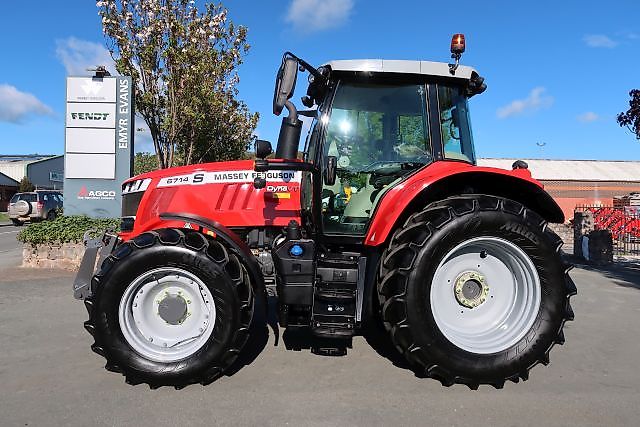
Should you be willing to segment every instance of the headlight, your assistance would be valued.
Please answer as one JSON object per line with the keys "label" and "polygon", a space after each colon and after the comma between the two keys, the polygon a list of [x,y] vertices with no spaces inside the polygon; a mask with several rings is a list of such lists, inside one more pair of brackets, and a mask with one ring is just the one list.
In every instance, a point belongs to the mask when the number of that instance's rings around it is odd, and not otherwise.
{"label": "headlight", "polygon": [[146,179],[136,180],[125,183],[122,187],[122,195],[126,194],[138,192],[144,192],[149,186],[151,182],[151,177]]}

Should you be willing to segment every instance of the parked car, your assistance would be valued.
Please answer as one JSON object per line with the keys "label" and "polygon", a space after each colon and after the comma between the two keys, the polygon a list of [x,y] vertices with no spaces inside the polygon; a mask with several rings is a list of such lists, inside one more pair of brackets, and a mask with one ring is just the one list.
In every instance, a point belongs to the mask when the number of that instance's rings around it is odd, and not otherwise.
{"label": "parked car", "polygon": [[33,192],[17,193],[10,199],[8,210],[9,217],[15,225],[21,225],[27,221],[51,220],[55,219],[58,209],[63,207],[63,196],[61,192],[49,190],[37,190]]}

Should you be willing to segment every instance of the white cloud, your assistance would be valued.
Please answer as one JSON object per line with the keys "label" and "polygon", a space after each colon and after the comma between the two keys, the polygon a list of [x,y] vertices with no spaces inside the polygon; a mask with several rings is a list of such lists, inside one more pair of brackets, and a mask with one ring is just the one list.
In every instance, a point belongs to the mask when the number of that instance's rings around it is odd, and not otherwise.
{"label": "white cloud", "polygon": [[354,4],[354,0],[292,0],[286,18],[286,22],[291,23],[297,30],[308,33],[338,27],[345,23],[348,19]]}
{"label": "white cloud", "polygon": [[586,35],[583,39],[587,46],[595,48],[612,48],[617,47],[618,43],[605,35],[599,34],[594,34],[590,35]]}
{"label": "white cloud", "polygon": [[56,40],[56,56],[64,65],[68,75],[77,76],[89,75],[88,68],[94,68],[98,65],[105,65],[112,74],[115,68],[111,57],[107,49],[100,44],[88,41],[78,39],[74,37],[70,37],[66,39]]}
{"label": "white cloud", "polygon": [[544,87],[535,87],[526,98],[512,101],[511,103],[498,109],[497,112],[497,116],[502,119],[513,116],[524,114],[524,113],[536,111],[544,108],[548,108],[555,102],[553,97],[545,94],[546,90]]}
{"label": "white cloud", "polygon": [[34,115],[52,115],[53,111],[50,107],[46,105],[33,95],[29,93],[22,92],[13,86],[6,84],[0,84],[0,121],[15,123],[20,123],[29,116]]}
{"label": "white cloud", "polygon": [[595,121],[599,119],[599,115],[593,112],[586,112],[577,116],[577,120],[581,122],[586,123]]}

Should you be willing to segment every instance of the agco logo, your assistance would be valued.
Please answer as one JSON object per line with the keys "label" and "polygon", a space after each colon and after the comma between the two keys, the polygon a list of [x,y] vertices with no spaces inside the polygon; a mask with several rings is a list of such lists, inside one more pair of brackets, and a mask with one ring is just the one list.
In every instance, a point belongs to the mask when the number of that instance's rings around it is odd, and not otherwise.
{"label": "agco logo", "polygon": [[106,120],[110,113],[100,113],[92,112],[94,113],[88,112],[72,112],[71,115],[72,119],[77,120]]}
{"label": "agco logo", "polygon": [[77,199],[82,200],[114,200],[116,196],[116,192],[112,190],[88,190],[86,186],[83,186],[77,195]]}

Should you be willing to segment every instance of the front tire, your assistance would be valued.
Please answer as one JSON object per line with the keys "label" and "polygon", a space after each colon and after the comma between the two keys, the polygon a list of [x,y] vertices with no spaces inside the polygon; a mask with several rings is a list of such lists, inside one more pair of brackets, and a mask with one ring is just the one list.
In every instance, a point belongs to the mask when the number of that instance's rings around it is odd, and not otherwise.
{"label": "front tire", "polygon": [[538,363],[547,364],[549,351],[554,344],[564,344],[563,325],[568,320],[574,320],[569,298],[577,292],[575,286],[567,274],[570,268],[563,263],[560,256],[561,239],[546,227],[546,222],[534,212],[511,200],[485,195],[455,196],[432,204],[422,211],[411,216],[402,227],[395,232],[382,258],[378,282],[378,288],[384,322],[393,342],[419,375],[438,379],[445,386],[462,383],[475,390],[482,383],[502,388],[506,379],[515,382],[528,379],[529,370]]}
{"label": "front tire", "polygon": [[195,383],[208,384],[222,375],[233,363],[247,340],[254,307],[254,298],[248,274],[237,255],[217,241],[194,231],[163,229],[143,234],[119,246],[105,261],[93,281],[94,296],[84,301],[90,316],[84,327],[94,336],[93,351],[105,357],[107,370],[122,373],[129,384],[147,383],[152,388],[168,385],[178,388]]}

